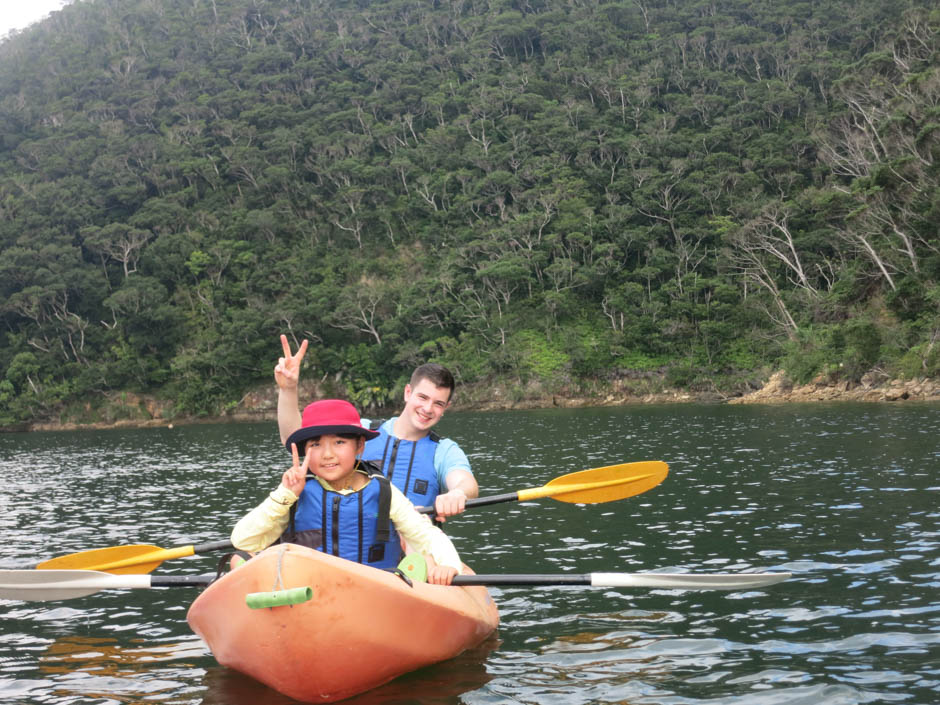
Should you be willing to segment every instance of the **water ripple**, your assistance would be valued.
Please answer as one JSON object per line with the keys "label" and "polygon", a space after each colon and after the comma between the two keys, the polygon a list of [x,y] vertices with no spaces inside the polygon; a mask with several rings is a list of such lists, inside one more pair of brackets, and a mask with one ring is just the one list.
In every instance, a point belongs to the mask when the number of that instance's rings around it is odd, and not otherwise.
{"label": "water ripple", "polygon": [[[936,467],[940,409],[929,405],[883,406],[821,405],[783,408],[657,407],[448,414],[440,426],[468,451],[485,495],[536,487],[561,474],[632,460],[663,459],[671,464],[668,480],[646,494],[612,504],[572,505],[548,499],[475,510],[445,525],[465,559],[480,573],[683,572],[792,571],[794,579],[767,589],[725,592],[507,587],[491,590],[502,614],[499,638],[446,664],[424,669],[349,702],[354,705],[531,703],[535,704],[758,705],[892,703],[935,705],[940,673],[940,570]],[[0,526],[5,534],[0,557],[3,568],[23,568],[55,555],[108,545],[151,543],[166,547],[218,539],[277,482],[287,460],[272,424],[0,436]],[[187,588],[104,592],[63,603],[0,602],[0,701],[23,703],[200,703],[204,705],[289,705],[290,700],[218,665],[185,623],[186,608],[197,592]],[[216,555],[167,561],[159,573],[208,572]]]}

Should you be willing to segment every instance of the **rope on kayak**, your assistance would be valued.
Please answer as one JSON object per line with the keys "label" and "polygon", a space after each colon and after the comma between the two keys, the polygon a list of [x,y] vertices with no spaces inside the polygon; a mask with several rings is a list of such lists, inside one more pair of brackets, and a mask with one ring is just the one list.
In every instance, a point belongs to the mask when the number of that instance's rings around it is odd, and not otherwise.
{"label": "rope on kayak", "polygon": [[281,589],[286,589],[281,573],[283,558],[287,550],[287,546],[283,546],[278,553],[274,585],[272,587],[272,592]]}

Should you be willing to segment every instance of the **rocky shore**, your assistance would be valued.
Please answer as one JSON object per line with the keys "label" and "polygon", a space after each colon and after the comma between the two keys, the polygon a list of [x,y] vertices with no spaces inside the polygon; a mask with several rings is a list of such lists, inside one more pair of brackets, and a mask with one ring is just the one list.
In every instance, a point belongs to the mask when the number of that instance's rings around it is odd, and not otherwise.
{"label": "rocky shore", "polygon": [[857,384],[845,381],[833,382],[821,377],[805,385],[793,385],[781,370],[773,374],[761,389],[727,401],[731,404],[823,402],[829,401],[880,402],[916,401],[940,401],[940,381],[926,378],[906,380],[893,380],[881,377],[875,373],[866,374]]}
{"label": "rocky shore", "polygon": [[[765,404],[828,402],[867,402],[940,401],[940,379],[891,380],[870,372],[857,383],[819,378],[806,385],[793,385],[782,371],[778,371],[758,390],[730,395],[718,391],[696,392],[685,390],[644,391],[624,384],[615,384],[595,394],[548,393],[536,387],[510,390],[490,385],[475,388],[471,385],[461,388],[452,409],[461,411],[482,411],[548,408],[572,408],[645,404],[696,403]],[[272,421],[276,419],[277,395],[273,385],[263,385],[245,395],[230,412],[222,416],[197,418],[172,416],[172,404],[152,398],[126,393],[111,401],[108,413],[94,412],[90,405],[83,420],[65,419],[58,421],[37,422],[16,430],[70,430],[104,428],[172,426],[176,424],[213,423],[235,421]],[[325,394],[314,385],[303,385],[301,399],[315,399]],[[386,415],[398,411],[396,406],[375,413]]]}

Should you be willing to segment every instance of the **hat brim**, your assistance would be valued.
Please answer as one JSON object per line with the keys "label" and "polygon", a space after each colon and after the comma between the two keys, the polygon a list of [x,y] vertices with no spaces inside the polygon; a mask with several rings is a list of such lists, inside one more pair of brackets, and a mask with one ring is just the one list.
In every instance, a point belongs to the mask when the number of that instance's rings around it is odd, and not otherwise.
{"label": "hat brim", "polygon": [[284,444],[289,452],[293,443],[298,445],[298,453],[302,452],[308,439],[320,436],[331,434],[353,434],[361,436],[368,440],[378,437],[380,435],[378,431],[374,431],[358,426],[352,425],[341,424],[337,425],[324,425],[305,427],[299,429],[290,435]]}

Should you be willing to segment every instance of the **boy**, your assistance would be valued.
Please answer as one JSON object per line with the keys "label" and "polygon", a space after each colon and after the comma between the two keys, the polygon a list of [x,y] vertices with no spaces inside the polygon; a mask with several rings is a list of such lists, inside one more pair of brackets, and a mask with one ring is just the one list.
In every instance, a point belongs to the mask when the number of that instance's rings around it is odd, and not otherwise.
{"label": "boy", "polygon": [[300,426],[286,441],[292,452],[293,464],[282,476],[280,485],[266,500],[237,523],[230,538],[237,549],[255,552],[277,541],[297,543],[378,568],[395,568],[400,558],[400,535],[408,544],[428,558],[428,583],[447,585],[460,570],[460,559],[450,539],[415,509],[412,503],[373,466],[359,460],[367,439],[378,437],[378,433],[362,427],[357,410],[347,402],[339,400],[322,400],[308,405],[304,410]]}

